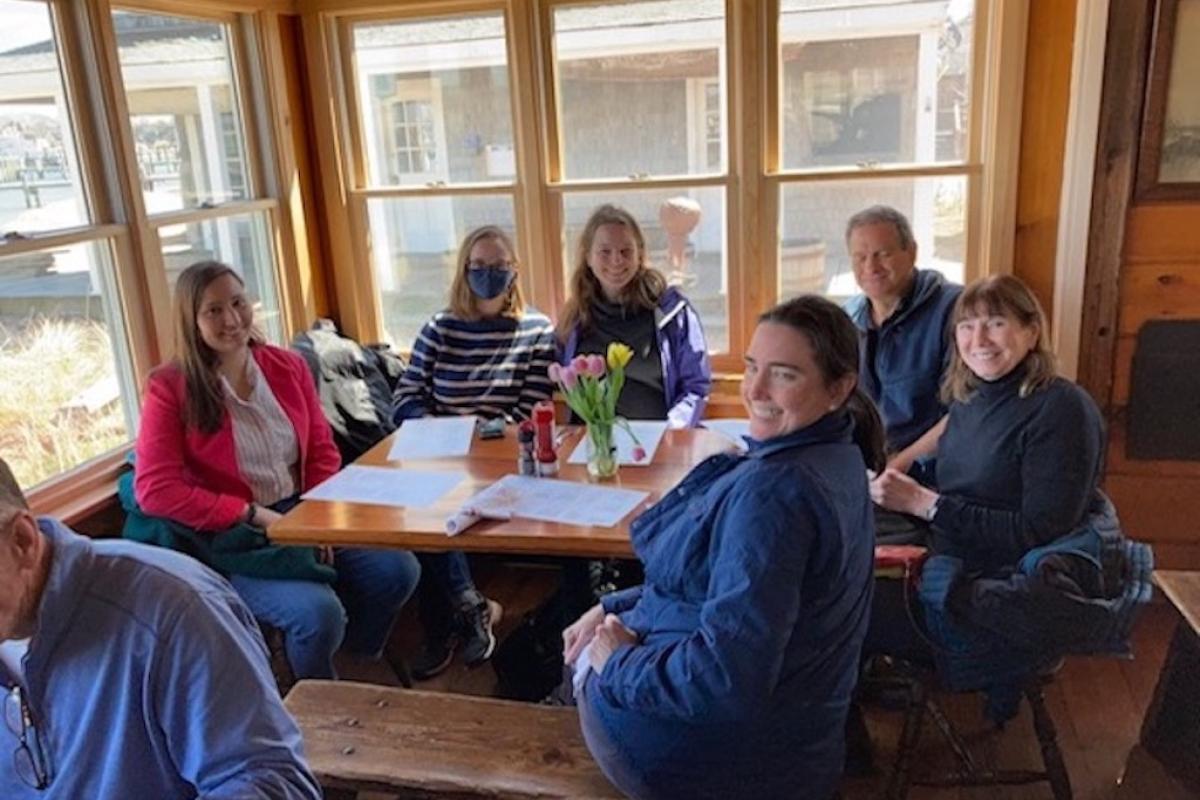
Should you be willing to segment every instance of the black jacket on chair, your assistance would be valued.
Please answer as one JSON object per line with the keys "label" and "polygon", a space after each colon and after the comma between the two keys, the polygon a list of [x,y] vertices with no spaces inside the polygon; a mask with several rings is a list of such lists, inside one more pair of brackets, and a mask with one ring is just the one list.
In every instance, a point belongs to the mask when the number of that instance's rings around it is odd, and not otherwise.
{"label": "black jacket on chair", "polygon": [[349,464],[396,428],[391,419],[391,400],[395,385],[404,368],[403,358],[392,352],[388,345],[360,345],[352,339],[340,335],[332,321],[321,318],[311,330],[297,335],[292,344],[293,348],[303,356],[313,374],[324,413],[331,427],[344,464]]}

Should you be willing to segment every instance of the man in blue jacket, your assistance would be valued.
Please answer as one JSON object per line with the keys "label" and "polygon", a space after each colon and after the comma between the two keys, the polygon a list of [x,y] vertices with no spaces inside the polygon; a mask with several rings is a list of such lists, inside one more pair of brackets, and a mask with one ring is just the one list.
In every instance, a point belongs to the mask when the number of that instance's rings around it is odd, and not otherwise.
{"label": "man in blue jacket", "polygon": [[[854,214],[847,223],[846,240],[855,278],[863,293],[849,300],[846,309],[860,331],[860,386],[877,403],[887,431],[888,466],[908,472],[921,457],[933,454],[945,422],[946,408],[939,396],[940,382],[949,360],[951,343],[948,333],[950,313],[963,287],[949,282],[937,271],[916,269],[917,247],[908,218],[892,207],[876,205]],[[880,519],[877,512],[877,533],[884,535],[912,527],[900,519]]]}
{"label": "man in blue jacket", "polygon": [[125,541],[90,541],[51,519],[33,517],[7,465],[0,461],[0,678],[3,682],[5,729],[0,732],[0,797],[10,800],[25,798],[321,798],[320,790],[303,760],[300,732],[280,702],[268,665],[265,647],[252,615],[225,581],[194,560],[174,552]]}

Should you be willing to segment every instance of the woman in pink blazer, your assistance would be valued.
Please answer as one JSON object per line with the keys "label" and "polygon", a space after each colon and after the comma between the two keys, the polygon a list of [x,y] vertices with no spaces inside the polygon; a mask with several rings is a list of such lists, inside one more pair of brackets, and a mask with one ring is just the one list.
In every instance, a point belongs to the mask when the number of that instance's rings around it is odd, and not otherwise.
{"label": "woman in pink blazer", "polygon": [[[342,464],[328,424],[323,415],[311,374],[301,356],[265,343],[253,325],[253,311],[242,280],[229,265],[201,261],[181,273],[175,291],[176,359],[152,373],[146,388],[136,449],[135,497],[142,511],[215,536],[244,522],[265,529],[296,503],[299,495],[336,473]],[[416,586],[420,567],[411,552],[336,548],[324,555],[338,572],[333,586],[315,581],[230,575],[229,580],[259,619],[283,630],[288,658],[297,678],[334,676],[332,656],[344,639],[347,649],[375,657],[381,654],[396,615]]]}

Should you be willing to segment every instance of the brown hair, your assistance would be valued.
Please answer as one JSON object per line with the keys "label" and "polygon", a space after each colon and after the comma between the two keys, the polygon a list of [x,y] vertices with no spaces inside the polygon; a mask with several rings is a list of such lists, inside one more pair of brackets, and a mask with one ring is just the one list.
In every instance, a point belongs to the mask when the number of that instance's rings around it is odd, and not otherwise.
{"label": "brown hair", "polygon": [[[191,265],[180,274],[174,291],[175,319],[175,364],[183,373],[185,381],[184,420],[186,426],[194,427],[204,433],[213,433],[218,430],[225,412],[223,396],[217,371],[218,355],[202,340],[197,323],[203,293],[212,282],[226,275],[231,275],[244,287],[244,281],[232,267],[217,261],[203,261]],[[266,338],[255,328],[251,328],[250,345],[261,345]]]}
{"label": "brown hair", "polygon": [[621,304],[634,309],[647,310],[655,308],[667,285],[664,275],[646,264],[646,248],[644,236],[635,218],[625,209],[606,203],[593,211],[580,235],[575,251],[574,268],[569,281],[569,295],[560,317],[557,328],[559,338],[565,341],[577,326],[586,329],[592,324],[592,306],[602,295],[602,288],[588,264],[588,256],[597,231],[603,225],[621,225],[628,229],[633,237],[637,248],[638,271],[622,293]]}
{"label": "brown hair", "polygon": [[882,471],[886,463],[884,426],[875,405],[857,384],[859,369],[859,332],[842,308],[821,296],[809,294],[799,296],[777,305],[762,314],[757,322],[787,325],[806,337],[813,351],[816,364],[826,385],[852,375],[856,384],[844,404],[854,422],[854,440],[861,452],[866,466],[877,472]]}
{"label": "brown hair", "polygon": [[[461,243],[456,258],[456,269],[449,293],[449,307],[452,314],[461,319],[474,321],[480,318],[477,305],[478,299],[471,290],[467,278],[470,253],[474,246],[481,241],[491,239],[498,241],[507,252],[510,263],[514,269],[518,269],[519,265],[513,241],[502,229],[494,225],[485,225],[469,232]],[[517,279],[507,289],[507,299],[501,313],[507,316],[518,318],[525,312],[525,302]]]}
{"label": "brown hair", "polygon": [[[1037,298],[1021,280],[1010,275],[998,275],[981,279],[970,285],[962,292],[953,309],[951,319],[952,330],[960,321],[981,316],[1001,316],[1010,318],[1026,328],[1036,326],[1038,333],[1033,347],[1022,364],[1017,367],[1026,371],[1019,390],[1020,397],[1025,397],[1049,383],[1057,374],[1056,359],[1048,344],[1048,329],[1045,315]],[[956,342],[952,348],[950,365],[942,384],[941,393],[943,402],[968,402],[981,381],[962,360]]]}

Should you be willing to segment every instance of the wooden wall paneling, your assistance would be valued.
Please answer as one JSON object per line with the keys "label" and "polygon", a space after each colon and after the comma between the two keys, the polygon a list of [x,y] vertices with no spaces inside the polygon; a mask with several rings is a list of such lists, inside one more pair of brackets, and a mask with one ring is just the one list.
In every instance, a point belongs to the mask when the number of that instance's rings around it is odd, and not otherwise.
{"label": "wooden wall paneling", "polygon": [[1133,261],[1127,260],[1123,266],[1120,283],[1122,300],[1119,309],[1119,332],[1120,336],[1135,335],[1146,321],[1160,319],[1200,319],[1200,251],[1192,263],[1168,263]]}
{"label": "wooden wall paneling", "polygon": [[1136,348],[1136,335],[1121,334],[1118,338],[1115,351],[1112,402],[1113,407],[1119,409],[1128,405],[1130,396],[1131,386],[1132,360],[1133,354]]}
{"label": "wooden wall paneling", "polygon": [[1088,254],[1081,333],[1078,380],[1104,410],[1110,406],[1119,297],[1118,282],[1127,215],[1131,200],[1139,136],[1140,110],[1145,81],[1152,7],[1142,3],[1114,3],[1110,6],[1104,72],[1104,89],[1100,113],[1093,194],[1089,228]]}
{"label": "wooden wall paneling", "polygon": [[1124,257],[1126,261],[1184,261],[1200,264],[1200,203],[1186,204],[1156,204],[1135,206],[1129,215],[1126,229]]}
{"label": "wooden wall paneling", "polygon": [[1060,200],[1065,154],[1065,141],[1071,92],[1076,0],[1042,0],[1031,5],[1028,26],[1028,43],[1024,84],[1013,266],[1013,274],[1028,284],[1049,316],[1053,311],[1055,272]]}
{"label": "wooden wall paneling", "polygon": [[[1160,477],[1167,476],[1191,479],[1200,479],[1200,462],[1188,461],[1131,459],[1126,457],[1126,444],[1127,428],[1126,415],[1121,411],[1111,422],[1108,429],[1107,474],[1111,476],[1115,475],[1149,477]],[[1194,528],[1193,539],[1200,533],[1200,522]],[[1199,497],[1194,496],[1186,499],[1194,504]]]}
{"label": "wooden wall paneling", "polygon": [[1125,532],[1134,538],[1156,542],[1176,542],[1200,547],[1197,534],[1200,523],[1196,510],[1197,500],[1200,496],[1200,477],[1153,474],[1119,474],[1110,472],[1104,479],[1104,488],[1117,507]]}

